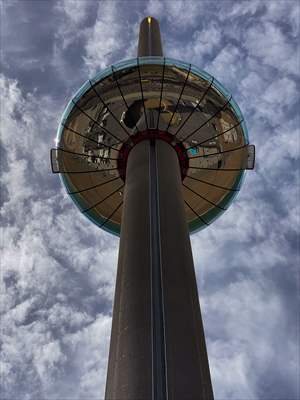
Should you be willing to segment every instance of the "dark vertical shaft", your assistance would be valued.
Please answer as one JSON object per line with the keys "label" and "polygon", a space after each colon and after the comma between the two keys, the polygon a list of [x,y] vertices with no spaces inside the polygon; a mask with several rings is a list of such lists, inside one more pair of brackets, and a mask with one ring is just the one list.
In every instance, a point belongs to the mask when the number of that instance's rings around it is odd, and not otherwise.
{"label": "dark vertical shaft", "polygon": [[133,148],[128,158],[120,241],[118,267],[115,295],[111,338],[105,400],[152,400],[152,333],[151,284],[150,240],[149,151],[149,141],[143,141]]}
{"label": "dark vertical shaft", "polygon": [[[105,400],[214,400],[211,383],[192,255],[182,190],[181,174],[177,154],[169,144],[160,140],[144,140],[134,146],[129,155],[127,164],[118,267],[113,315],[112,329]],[[138,56],[162,56],[162,49],[158,21],[147,16],[141,23],[138,52]]]}
{"label": "dark vertical shaft", "polygon": [[[152,334],[151,338],[152,342],[152,400],[167,400],[167,391],[165,341],[163,294],[162,274],[161,251],[160,224],[158,187],[157,148],[155,141],[151,141],[149,147],[149,186],[150,242],[151,294],[151,314]],[[138,47],[138,57],[147,56],[163,56],[159,23],[152,17],[148,16],[140,23],[140,29]]]}
{"label": "dark vertical shaft", "polygon": [[160,224],[161,256],[163,295],[165,333],[166,353],[167,389],[169,400],[213,400],[213,395],[203,327],[200,309],[194,266],[183,197],[181,176],[177,153],[168,143],[158,140],[156,143],[157,159]]}
{"label": "dark vertical shaft", "polygon": [[[169,144],[159,140],[155,141],[156,171],[158,223],[154,229],[151,222],[155,215],[151,209],[151,152],[150,140],[145,140],[135,146],[130,153],[127,166],[117,279],[106,391],[106,400],[166,400],[212,400],[213,396],[200,309],[191,248],[183,198],[180,169],[177,154]],[[159,243],[150,235],[156,231],[155,237],[159,236]],[[153,328],[156,319],[157,329]],[[162,394],[166,386],[166,395]],[[156,273],[155,279],[152,272]]]}

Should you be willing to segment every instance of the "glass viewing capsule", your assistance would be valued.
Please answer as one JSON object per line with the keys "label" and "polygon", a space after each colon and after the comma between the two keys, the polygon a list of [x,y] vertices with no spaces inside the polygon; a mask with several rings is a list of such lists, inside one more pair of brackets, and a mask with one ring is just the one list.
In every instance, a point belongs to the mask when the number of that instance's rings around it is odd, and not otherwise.
{"label": "glass viewing capsule", "polygon": [[177,153],[181,171],[183,196],[185,201],[186,217],[190,232],[194,232],[207,226],[227,209],[240,189],[245,170],[254,168],[254,146],[248,143],[247,129],[240,109],[226,89],[209,74],[190,64],[163,57],[141,57],[118,63],[106,69],[84,84],[68,104],[59,126],[57,137],[57,148],[51,150],[52,171],[59,173],[68,192],[80,210],[97,225],[110,232],[119,235],[121,222],[124,184],[125,183],[127,158],[133,146],[142,140],[153,138],[167,141]]}

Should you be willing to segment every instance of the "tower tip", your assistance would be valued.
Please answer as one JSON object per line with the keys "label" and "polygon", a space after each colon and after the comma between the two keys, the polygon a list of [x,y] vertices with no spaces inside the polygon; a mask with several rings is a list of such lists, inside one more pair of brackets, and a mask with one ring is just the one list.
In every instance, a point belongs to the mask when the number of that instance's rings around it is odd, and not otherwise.
{"label": "tower tip", "polygon": [[144,17],[140,24],[139,40],[138,47],[138,57],[151,56],[163,56],[163,53],[160,32],[159,23],[157,19],[150,15]]}

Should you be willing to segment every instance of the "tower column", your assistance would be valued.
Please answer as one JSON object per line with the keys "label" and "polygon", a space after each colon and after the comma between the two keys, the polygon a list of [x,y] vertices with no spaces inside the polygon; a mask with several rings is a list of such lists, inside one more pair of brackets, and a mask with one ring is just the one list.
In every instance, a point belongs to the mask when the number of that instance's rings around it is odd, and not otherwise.
{"label": "tower column", "polygon": [[[145,140],[135,145],[129,154],[127,164],[118,266],[115,295],[105,400],[212,400],[213,396],[200,309],[190,241],[183,198],[180,168],[177,153],[168,143],[159,140]],[[146,18],[141,22],[138,50],[138,56],[163,56],[158,22],[152,18]]]}
{"label": "tower column", "polygon": [[[188,228],[186,223],[180,171],[177,154],[168,143],[157,139],[153,144],[150,140],[145,140],[135,146],[129,155],[127,167],[118,268],[113,316],[113,321],[106,392],[106,400],[166,400],[205,400],[212,400],[213,396],[200,309]],[[156,186],[157,213],[153,211],[153,186]],[[157,172],[153,175],[153,162]]]}
{"label": "tower column", "polygon": [[177,155],[173,148],[165,142],[157,140],[158,189],[161,250],[161,263],[163,294],[163,305],[165,312],[166,374],[169,400],[191,400],[195,399],[204,400],[213,400],[213,395],[203,327],[199,303],[197,286],[189,234],[186,219],[182,188],[180,169]]}
{"label": "tower column", "polygon": [[149,141],[143,141],[134,147],[130,153],[127,164],[121,231],[118,265],[114,305],[106,391],[106,400],[132,400],[136,399],[145,400],[152,399],[152,338],[151,329],[152,325],[151,296],[151,266],[150,219],[149,174]]}

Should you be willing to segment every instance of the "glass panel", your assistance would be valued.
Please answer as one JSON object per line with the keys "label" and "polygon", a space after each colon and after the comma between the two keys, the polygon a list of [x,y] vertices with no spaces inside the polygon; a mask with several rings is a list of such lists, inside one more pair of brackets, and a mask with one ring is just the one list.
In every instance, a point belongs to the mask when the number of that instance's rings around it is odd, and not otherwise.
{"label": "glass panel", "polygon": [[254,168],[255,158],[255,146],[253,145],[249,145],[247,146],[248,154],[247,164],[246,168],[248,169],[252,169]]}
{"label": "glass panel", "polygon": [[245,120],[243,120],[241,124],[242,130],[243,128],[243,132],[245,139],[246,143],[249,143],[249,139],[247,126]]}
{"label": "glass panel", "polygon": [[60,142],[62,134],[64,127],[63,129],[62,123],[65,121],[62,119],[58,127],[58,128],[55,141],[56,141],[56,145],[57,144]]}
{"label": "glass panel", "polygon": [[238,105],[233,98],[231,98],[230,103],[236,114],[238,119],[241,120],[243,119],[243,116],[241,111]]}
{"label": "glass panel", "polygon": [[188,71],[190,67],[190,64],[185,62],[169,58],[166,58],[165,60],[166,65],[178,67],[179,68]]}
{"label": "glass panel", "polygon": [[[153,65],[141,65],[140,68],[141,88],[143,96],[144,102],[142,105],[142,113],[138,124],[141,131],[147,129],[156,129],[159,115],[162,103],[161,95],[162,93],[162,83],[163,65],[151,64]],[[146,119],[145,116],[145,111],[146,113]]]}
{"label": "glass panel", "polygon": [[176,113],[181,119],[180,124],[176,127],[170,126],[169,131],[175,135],[179,139],[186,137],[208,119],[208,116],[205,116],[203,107],[206,103],[210,90],[210,83],[202,78],[190,73],[177,108]]}
{"label": "glass panel", "polygon": [[214,79],[213,85],[224,97],[229,98],[230,98],[231,94],[228,90],[227,92],[227,90],[215,77]]}
{"label": "glass panel", "polygon": [[140,119],[143,111],[141,95],[141,86],[139,76],[139,71],[137,67],[131,68],[120,71],[115,72],[113,76],[117,87],[116,92],[116,97],[114,101],[114,107],[119,107],[117,112],[119,121],[126,129],[130,134],[134,134],[139,130],[146,129],[139,126],[137,126]]}
{"label": "glass panel", "polygon": [[64,111],[62,117],[61,122],[66,121],[71,111],[74,107],[74,105],[72,101],[73,100],[70,100],[67,105],[67,106]]}
{"label": "glass panel", "polygon": [[93,83],[95,83],[103,79],[111,74],[112,72],[111,65],[109,68],[108,66],[105,70],[101,71],[92,78],[91,81]]}
{"label": "glass panel", "polygon": [[187,71],[180,69],[176,66],[172,64],[172,65],[165,65],[163,88],[159,122],[159,129],[165,131],[169,130],[170,127],[178,128],[182,120],[180,113],[177,113],[176,107],[180,96],[181,91],[185,84],[187,76]]}
{"label": "glass panel", "polygon": [[80,99],[83,95],[84,95],[86,91],[90,90],[91,86],[89,81],[86,81],[82,86],[76,93],[73,97],[73,100],[76,104]]}
{"label": "glass panel", "polygon": [[164,62],[164,57],[152,56],[148,56],[150,57],[139,57],[139,64],[142,65],[149,65],[147,64],[156,65],[162,65]]}
{"label": "glass panel", "polygon": [[114,71],[117,71],[129,68],[136,67],[137,65],[137,58],[132,59],[126,60],[125,60],[115,64],[113,66]]}
{"label": "glass panel", "polygon": [[59,165],[58,160],[57,149],[51,149],[50,154],[51,166],[53,174],[54,173],[58,173],[59,171]]}
{"label": "glass panel", "polygon": [[213,77],[208,73],[193,65],[192,66],[191,71],[197,75],[208,81],[211,81]]}

